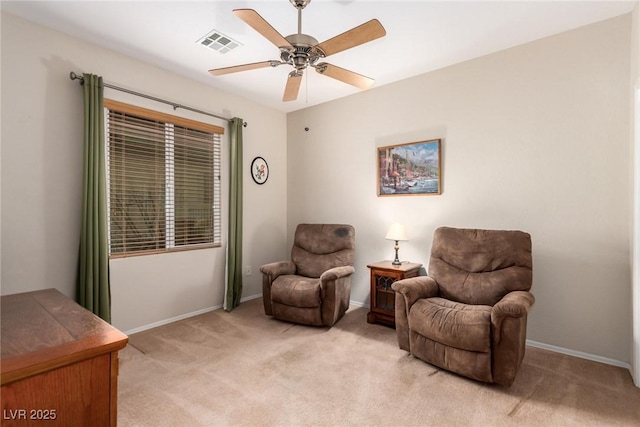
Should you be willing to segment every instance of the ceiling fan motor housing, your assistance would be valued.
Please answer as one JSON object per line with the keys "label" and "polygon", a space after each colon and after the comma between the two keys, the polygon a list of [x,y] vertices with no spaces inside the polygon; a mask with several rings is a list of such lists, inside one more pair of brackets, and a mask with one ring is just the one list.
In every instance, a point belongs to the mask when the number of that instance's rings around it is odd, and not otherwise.
{"label": "ceiling fan motor housing", "polygon": [[282,61],[291,65],[298,70],[302,70],[311,65],[312,66],[317,62],[320,57],[324,57],[324,53],[321,49],[317,48],[318,42],[314,37],[304,34],[299,33],[290,35],[284,38],[295,48],[285,47],[280,47]]}

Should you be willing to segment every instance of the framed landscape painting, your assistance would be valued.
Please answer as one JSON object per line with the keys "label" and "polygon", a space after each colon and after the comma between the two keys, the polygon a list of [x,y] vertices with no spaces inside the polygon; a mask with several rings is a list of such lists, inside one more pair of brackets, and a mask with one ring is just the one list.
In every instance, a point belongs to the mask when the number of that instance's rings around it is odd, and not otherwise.
{"label": "framed landscape painting", "polygon": [[378,196],[417,195],[441,195],[442,170],[441,165],[441,139],[430,140],[383,147],[378,147]]}

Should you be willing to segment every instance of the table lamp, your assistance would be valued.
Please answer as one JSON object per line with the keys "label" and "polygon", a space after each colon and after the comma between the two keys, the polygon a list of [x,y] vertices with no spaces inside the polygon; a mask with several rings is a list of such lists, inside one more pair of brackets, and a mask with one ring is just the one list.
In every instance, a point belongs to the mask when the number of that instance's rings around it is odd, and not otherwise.
{"label": "table lamp", "polygon": [[386,236],[386,239],[395,241],[394,247],[395,251],[395,258],[392,263],[394,265],[401,265],[398,256],[398,252],[399,248],[398,241],[407,241],[408,239],[406,234],[406,230],[403,224],[397,223],[393,223],[390,227]]}

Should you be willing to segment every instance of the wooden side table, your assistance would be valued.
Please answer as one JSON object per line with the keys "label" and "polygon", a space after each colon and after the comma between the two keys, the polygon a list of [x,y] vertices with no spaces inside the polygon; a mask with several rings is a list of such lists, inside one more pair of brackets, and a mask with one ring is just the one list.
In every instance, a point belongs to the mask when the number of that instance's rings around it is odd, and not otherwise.
{"label": "wooden side table", "polygon": [[366,267],[370,268],[371,280],[371,309],[367,316],[367,323],[378,323],[390,326],[395,327],[395,293],[392,289],[391,286],[395,281],[418,276],[419,270],[423,264],[404,262],[400,266],[393,265],[391,261],[386,260],[370,264]]}

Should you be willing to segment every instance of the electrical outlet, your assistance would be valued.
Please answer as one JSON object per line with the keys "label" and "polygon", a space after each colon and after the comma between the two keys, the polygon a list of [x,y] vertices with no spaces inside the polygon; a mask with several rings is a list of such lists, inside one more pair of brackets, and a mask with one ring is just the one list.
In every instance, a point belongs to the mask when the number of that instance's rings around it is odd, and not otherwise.
{"label": "electrical outlet", "polygon": [[246,276],[251,276],[252,274],[252,267],[250,266],[246,266],[245,268],[245,272]]}

